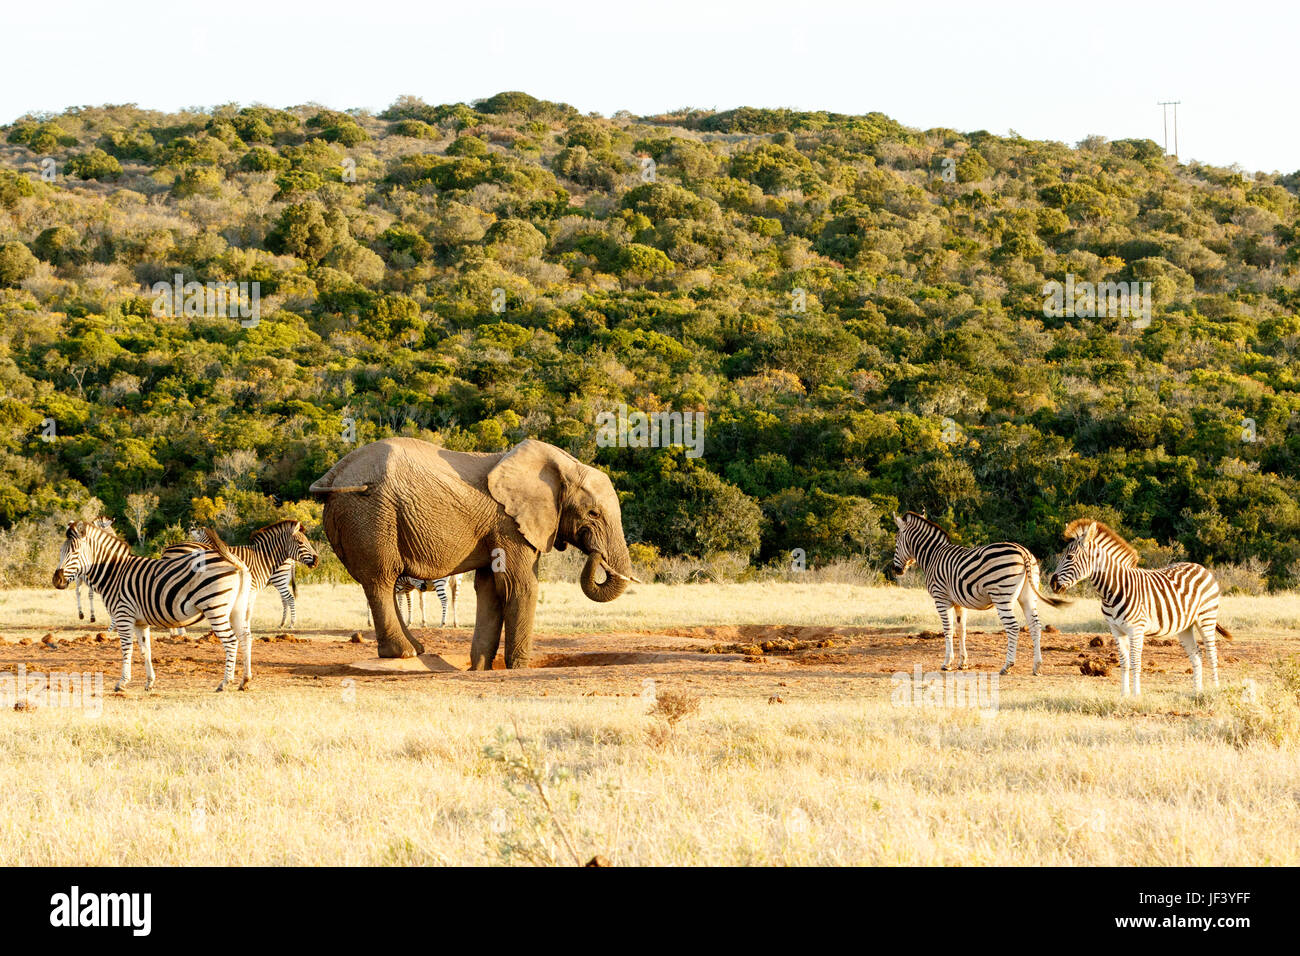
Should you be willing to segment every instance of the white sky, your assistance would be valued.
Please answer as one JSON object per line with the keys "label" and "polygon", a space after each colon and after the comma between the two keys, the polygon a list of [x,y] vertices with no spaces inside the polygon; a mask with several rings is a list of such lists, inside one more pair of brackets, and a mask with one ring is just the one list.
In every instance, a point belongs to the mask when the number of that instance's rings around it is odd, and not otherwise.
{"label": "white sky", "polygon": [[872,3],[675,0],[568,0],[553,7],[502,0],[351,2],[276,3],[224,0],[186,9],[183,0],[127,0],[117,3],[64,0],[57,4],[7,3],[0,72],[0,123],[30,111],[126,102],[163,110],[235,102],[288,106],[314,101],[336,108],[381,109],[406,92],[432,103],[467,101],[514,89],[607,115],[623,108],[642,115],[686,106],[725,109],[741,105],[885,113],[909,126],[981,130],[1075,143],[1087,135],[1162,139],[1160,100],[1178,100],[1181,158],[1284,173],[1300,169],[1300,126],[1295,124],[1300,7],[1294,0],[1154,3],[1106,0],[1065,4],[931,0]]}

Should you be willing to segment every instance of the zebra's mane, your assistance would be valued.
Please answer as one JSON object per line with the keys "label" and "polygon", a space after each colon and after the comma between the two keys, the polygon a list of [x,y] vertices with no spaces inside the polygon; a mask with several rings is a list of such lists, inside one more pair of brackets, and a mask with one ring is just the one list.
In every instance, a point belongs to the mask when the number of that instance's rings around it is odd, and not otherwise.
{"label": "zebra's mane", "polygon": [[287,518],[269,524],[252,532],[250,536],[250,544],[254,543],[259,537],[267,534],[282,525],[295,524],[301,523],[296,519]]}
{"label": "zebra's mane", "polygon": [[1097,536],[1106,538],[1120,554],[1122,564],[1131,567],[1136,566],[1140,560],[1140,554],[1122,536],[1103,522],[1084,518],[1073,521],[1065,530],[1065,539],[1073,539],[1083,532],[1088,524],[1095,524]]}
{"label": "zebra's mane", "polygon": [[936,530],[943,536],[945,540],[951,541],[949,533],[944,529],[926,517],[913,511],[908,511],[905,517],[912,517]]}
{"label": "zebra's mane", "polygon": [[78,522],[82,524],[86,532],[93,530],[104,536],[115,540],[119,542],[129,550],[131,547],[127,541],[114,531],[109,529],[104,528],[93,522],[89,521]]}

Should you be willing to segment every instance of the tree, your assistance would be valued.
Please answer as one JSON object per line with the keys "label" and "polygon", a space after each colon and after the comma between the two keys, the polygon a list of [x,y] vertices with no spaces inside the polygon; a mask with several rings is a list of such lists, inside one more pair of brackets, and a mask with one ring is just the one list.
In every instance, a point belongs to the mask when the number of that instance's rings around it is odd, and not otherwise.
{"label": "tree", "polygon": [[143,544],[143,531],[151,516],[155,513],[159,503],[159,496],[151,492],[130,493],[126,498],[125,505],[125,515],[136,534],[138,544]]}
{"label": "tree", "polygon": [[0,246],[0,287],[15,287],[35,273],[39,262],[26,245],[18,241],[12,241]]}

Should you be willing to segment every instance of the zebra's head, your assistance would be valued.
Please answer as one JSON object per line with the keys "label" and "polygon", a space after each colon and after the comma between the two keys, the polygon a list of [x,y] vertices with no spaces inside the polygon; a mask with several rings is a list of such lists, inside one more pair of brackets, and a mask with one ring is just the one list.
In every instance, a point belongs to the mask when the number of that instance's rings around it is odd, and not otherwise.
{"label": "zebra's head", "polygon": [[1058,562],[1057,567],[1048,580],[1051,590],[1057,593],[1061,593],[1092,575],[1097,561],[1097,523],[1093,521],[1075,521],[1066,530],[1067,545]]}
{"label": "zebra's head", "polygon": [[295,559],[308,568],[315,568],[319,562],[319,554],[308,539],[300,521],[293,530],[293,539],[295,551]]}
{"label": "zebra's head", "polygon": [[285,519],[254,531],[250,538],[250,545],[267,551],[278,556],[277,561],[291,558],[309,568],[314,568],[319,562],[319,555],[306,536],[302,522],[291,519]]}
{"label": "zebra's head", "polygon": [[54,587],[61,590],[67,588],[70,582],[81,576],[84,570],[90,563],[90,542],[89,527],[84,521],[69,522],[52,581]]}
{"label": "zebra's head", "polygon": [[895,513],[893,517],[898,529],[893,564],[893,569],[896,576],[900,576],[916,562],[915,539],[915,523],[911,520],[910,515],[902,517]]}

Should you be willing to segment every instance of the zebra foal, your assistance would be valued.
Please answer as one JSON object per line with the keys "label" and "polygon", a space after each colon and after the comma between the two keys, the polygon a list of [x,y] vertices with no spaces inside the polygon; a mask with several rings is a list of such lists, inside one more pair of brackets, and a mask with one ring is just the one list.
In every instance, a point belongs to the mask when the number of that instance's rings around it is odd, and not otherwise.
{"label": "zebra foal", "polygon": [[966,609],[983,610],[995,607],[1007,637],[1006,661],[999,674],[1006,674],[1014,666],[1020,629],[1013,605],[1020,603],[1032,638],[1034,655],[1033,674],[1037,675],[1041,667],[1041,625],[1036,612],[1035,595],[1054,607],[1069,603],[1040,593],[1039,586],[1040,575],[1038,562],[1025,546],[1005,542],[969,548],[951,542],[948,533],[924,516],[910,511],[904,516],[893,515],[898,529],[893,567],[898,576],[915,563],[922,571],[941,621],[945,642],[944,671],[949,670],[953,660],[954,619],[961,646],[958,669],[965,669],[968,661],[966,643]]}
{"label": "zebra foal", "polygon": [[1077,519],[1064,530],[1068,544],[1048,582],[1053,591],[1060,593],[1089,577],[1102,598],[1102,613],[1114,638],[1121,670],[1122,696],[1130,694],[1130,671],[1134,697],[1141,694],[1141,660],[1144,637],[1176,635],[1192,663],[1194,690],[1202,691],[1202,659],[1196,636],[1205,644],[1214,685],[1218,687],[1217,633],[1231,640],[1233,635],[1218,622],[1221,589],[1213,573],[1197,563],[1179,562],[1160,569],[1138,569],[1139,554],[1127,541],[1104,523],[1088,519]]}
{"label": "zebra foal", "polygon": [[[216,690],[221,692],[234,676],[238,638],[243,635],[247,649],[252,649],[247,613],[250,578],[247,566],[223,544],[215,532],[209,532],[213,548],[158,559],[135,556],[126,541],[101,528],[82,522],[69,523],[53,578],[53,586],[62,590],[79,575],[99,592],[122,646],[122,675],[115,689],[121,691],[131,680],[133,643],[139,642],[146,669],[146,690],[152,689],[156,680],[151,658],[150,627],[192,625],[205,617],[225,649],[225,672]],[[251,680],[251,668],[247,660],[242,690]]]}

